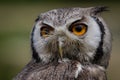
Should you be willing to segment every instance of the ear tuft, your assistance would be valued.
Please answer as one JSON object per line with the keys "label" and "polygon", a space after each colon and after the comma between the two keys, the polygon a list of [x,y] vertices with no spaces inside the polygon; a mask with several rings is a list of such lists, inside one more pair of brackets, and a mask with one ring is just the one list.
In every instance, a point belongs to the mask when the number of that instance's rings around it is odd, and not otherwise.
{"label": "ear tuft", "polygon": [[96,15],[100,13],[105,11],[109,11],[108,8],[109,7],[103,6],[96,6],[98,7],[94,7],[91,9],[91,13],[92,15]]}

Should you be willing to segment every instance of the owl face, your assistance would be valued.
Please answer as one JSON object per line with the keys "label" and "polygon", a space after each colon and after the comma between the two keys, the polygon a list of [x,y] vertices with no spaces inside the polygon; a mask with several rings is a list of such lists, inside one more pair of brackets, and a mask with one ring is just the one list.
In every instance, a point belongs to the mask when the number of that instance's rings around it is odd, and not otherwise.
{"label": "owl face", "polygon": [[110,33],[104,22],[101,17],[100,18],[97,14],[101,11],[103,7],[92,7],[88,8],[74,8],[58,9],[52,10],[45,13],[42,13],[37,19],[32,32],[31,37],[31,44],[33,52],[33,58],[37,60],[38,62],[41,61],[46,63],[48,62],[52,62],[52,61],[61,59],[61,60],[65,58],[71,60],[77,60],[84,64],[85,63],[97,63],[104,58],[104,54],[106,55],[110,50],[111,46],[110,44],[111,36],[110,38]]}

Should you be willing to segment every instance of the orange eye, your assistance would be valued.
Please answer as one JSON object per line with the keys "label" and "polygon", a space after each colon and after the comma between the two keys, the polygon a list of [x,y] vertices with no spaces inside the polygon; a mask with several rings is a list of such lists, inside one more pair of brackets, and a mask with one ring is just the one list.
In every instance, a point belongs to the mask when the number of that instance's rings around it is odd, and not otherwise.
{"label": "orange eye", "polygon": [[41,34],[40,32],[41,36],[45,38],[49,36],[54,29],[52,27],[48,26],[43,26],[41,29]]}
{"label": "orange eye", "polygon": [[74,34],[78,36],[81,36],[85,34],[87,30],[87,25],[83,24],[74,24],[76,25],[72,25],[70,28],[70,31]]}

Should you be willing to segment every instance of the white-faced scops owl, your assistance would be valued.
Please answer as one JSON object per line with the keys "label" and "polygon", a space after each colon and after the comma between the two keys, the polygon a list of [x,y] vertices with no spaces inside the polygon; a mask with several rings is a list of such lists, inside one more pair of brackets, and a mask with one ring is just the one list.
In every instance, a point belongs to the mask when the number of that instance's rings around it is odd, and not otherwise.
{"label": "white-faced scops owl", "polygon": [[33,27],[31,35],[31,40],[32,58],[31,60],[24,68],[14,79],[15,80],[107,80],[106,70],[108,66],[109,62],[110,55],[111,49],[111,42],[112,42],[111,38],[111,34],[106,24],[102,18],[101,19],[100,13],[107,10],[107,8],[103,6],[97,6],[99,7],[79,8],[80,7],[72,8],[64,8],[51,10],[47,12],[43,13],[41,13],[35,21],[34,27]]}

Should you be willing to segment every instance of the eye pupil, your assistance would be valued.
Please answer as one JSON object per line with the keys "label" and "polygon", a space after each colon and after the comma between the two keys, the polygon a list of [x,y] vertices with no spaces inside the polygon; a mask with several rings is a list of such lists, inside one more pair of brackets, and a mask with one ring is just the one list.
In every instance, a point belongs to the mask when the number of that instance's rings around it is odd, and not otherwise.
{"label": "eye pupil", "polygon": [[82,30],[82,26],[79,25],[75,27],[75,31],[80,32]]}
{"label": "eye pupil", "polygon": [[48,34],[49,32],[49,30],[47,28],[44,30],[45,34]]}

